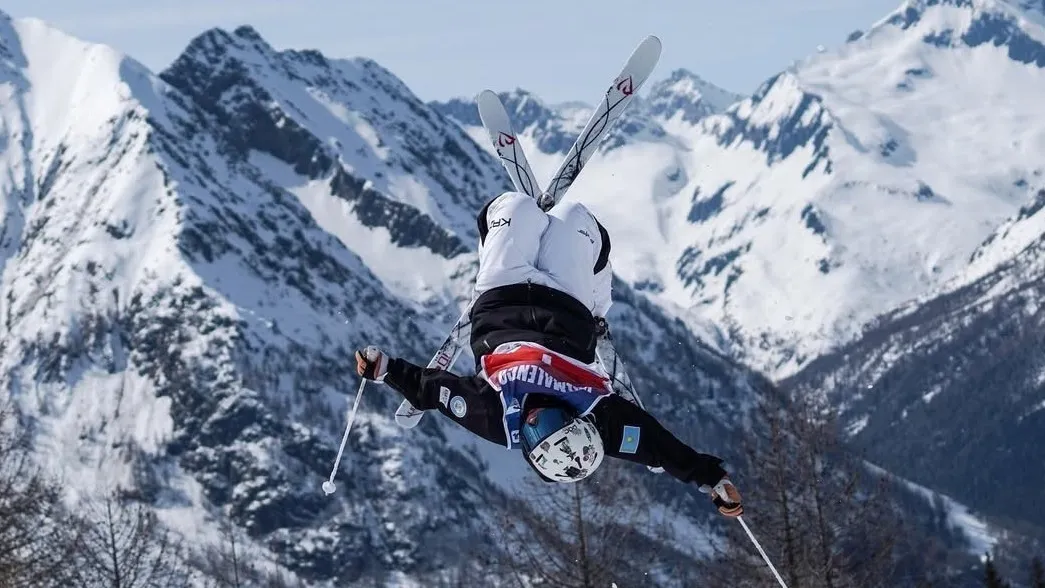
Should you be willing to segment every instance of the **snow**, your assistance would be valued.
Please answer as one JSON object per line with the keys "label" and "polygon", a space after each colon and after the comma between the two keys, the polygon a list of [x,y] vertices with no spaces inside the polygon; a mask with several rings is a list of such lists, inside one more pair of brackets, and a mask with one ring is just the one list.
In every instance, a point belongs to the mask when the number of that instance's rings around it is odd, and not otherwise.
{"label": "snow", "polygon": [[[1010,58],[1008,46],[988,42],[972,48],[957,40],[983,14],[1015,19],[1030,40],[1045,40],[1041,14],[1004,2],[978,1],[969,6],[946,2],[912,2],[894,13],[902,16],[909,4],[921,16],[904,29],[888,16],[857,40],[813,54],[766,84],[754,98],[738,102],[687,72],[677,72],[657,86],[710,101],[719,112],[687,123],[678,112],[660,119],[665,136],[636,135],[619,147],[596,154],[567,196],[589,205],[614,237],[614,270],[632,285],[656,284],[661,305],[687,310],[729,332],[729,352],[778,379],[792,374],[816,356],[854,338],[869,319],[909,301],[986,273],[1042,234],[1043,214],[1017,220],[1016,215],[1044,186],[1039,155],[1045,148],[1045,120],[1032,97],[1045,94],[1045,69]],[[534,150],[546,127],[536,123],[519,131],[536,176],[546,179],[562,156]],[[698,222],[687,219],[695,204],[720,194],[721,204]],[[948,30],[955,41],[950,47],[930,43],[925,39]],[[652,99],[632,106],[636,116],[657,103]],[[814,210],[822,235],[807,218],[806,209]],[[804,128],[809,140],[791,148]]]}
{"label": "snow", "polygon": [[932,399],[943,391],[941,386],[934,386],[930,391],[922,395],[922,399],[926,404],[930,403]]}
{"label": "snow", "polygon": [[311,214],[316,223],[358,256],[365,266],[377,276],[384,286],[407,301],[425,302],[433,299],[442,304],[470,295],[445,278],[463,271],[477,260],[474,255],[447,259],[426,248],[402,248],[393,242],[391,233],[384,227],[366,227],[354,213],[354,205],[332,194],[328,178],[312,180],[295,173],[289,165],[269,155],[255,152],[251,154],[251,162],[296,195]]}
{"label": "snow", "polygon": [[968,553],[978,556],[991,552],[997,543],[999,538],[986,522],[975,515],[970,509],[947,496],[885,471],[866,461],[865,466],[876,475],[884,476],[901,483],[908,489],[924,498],[928,504],[932,504],[933,497],[939,495],[942,499],[947,515],[948,524],[960,530],[969,541]]}
{"label": "snow", "polygon": [[[778,207],[784,192],[801,201],[815,201],[828,230],[828,246],[806,239],[804,246],[786,237],[795,232],[794,223],[775,239],[766,235],[768,227],[760,227],[752,254],[787,272],[789,279],[774,281],[746,271],[732,287],[748,289],[757,284],[757,292],[725,308],[721,320],[736,319],[740,327],[781,336],[808,357],[853,336],[857,327],[871,317],[925,291],[959,272],[976,245],[1026,200],[1026,194],[1012,186],[1021,173],[1038,165],[1032,154],[1045,146],[1045,125],[1033,123],[1037,108],[1012,93],[1011,87],[1026,87],[1027,96],[1045,90],[1045,75],[1009,61],[998,48],[932,50],[919,41],[924,29],[901,31],[886,27],[835,53],[809,59],[775,92],[768,107],[753,111],[750,121],[766,123],[785,115],[791,93],[810,92],[820,96],[836,127],[828,140],[836,177],[788,181],[783,165],[769,171],[767,179],[745,197],[748,209]],[[796,317],[794,335],[782,333],[782,325],[766,314],[750,312],[760,297],[778,301],[786,313]],[[787,375],[800,366],[797,362],[762,356],[748,349],[745,355],[777,376]],[[931,70],[932,77],[915,81],[916,91],[897,89],[898,75],[917,66]],[[875,161],[874,150],[891,138],[903,147],[898,163]],[[827,256],[842,266],[823,277],[807,269],[818,256]],[[923,202],[911,196],[921,182],[940,197]],[[938,17],[952,27],[963,17],[943,8]],[[762,240],[776,251],[758,250]],[[782,218],[772,211],[767,222]],[[936,21],[921,26],[944,26]]]}
{"label": "snow", "polygon": [[689,127],[700,119],[714,113],[720,113],[741,100],[742,96],[723,89],[684,69],[679,69],[674,71],[665,79],[651,85],[648,90],[648,96],[640,101],[635,109],[651,113],[656,121],[668,132],[675,135],[684,135]]}
{"label": "snow", "polygon": [[[501,180],[482,166],[471,165],[469,176],[464,176],[460,163],[473,163],[481,150],[472,143],[461,141],[449,133],[458,131],[451,125],[440,125],[435,116],[396,77],[368,59],[329,60],[294,51],[276,51],[252,30],[238,29],[233,35],[220,31],[211,31],[198,39],[181,60],[209,60],[206,52],[219,46],[224,66],[233,69],[243,65],[252,78],[272,99],[271,105],[319,138],[346,169],[355,175],[369,179],[375,189],[428,215],[452,231],[465,234],[473,231],[472,206],[461,207],[454,205],[464,200],[479,206]],[[432,162],[449,163],[454,157],[448,143],[460,148],[465,161],[441,167]]]}
{"label": "snow", "polygon": [[[342,362],[364,338],[417,359],[427,353],[470,292],[474,253],[447,258],[424,246],[400,247],[388,227],[363,224],[355,204],[331,194],[329,170],[302,172],[256,148],[230,157],[214,120],[187,96],[113,49],[73,39],[35,20],[0,21],[0,135],[8,142],[0,154],[0,311],[6,335],[0,351],[0,383],[40,429],[41,455],[66,472],[72,493],[90,494],[134,484],[140,454],[165,477],[159,507],[165,521],[202,543],[219,541],[204,473],[183,470],[165,451],[186,424],[174,416],[197,400],[208,407],[200,420],[230,418],[243,409],[253,419],[205,456],[233,455],[267,472],[230,482],[225,490],[245,512],[258,512],[278,492],[290,503],[319,488],[314,461],[339,440],[343,404],[355,387]],[[983,276],[1042,235],[1045,214],[1029,213],[1035,191],[1044,188],[1038,155],[1045,149],[1045,123],[1033,98],[1045,91],[1045,70],[1010,60],[1004,46],[940,47],[923,42],[927,33],[967,28],[977,12],[947,4],[916,4],[925,14],[907,30],[883,20],[860,40],[809,57],[746,101],[687,72],[675,72],[628,112],[626,141],[597,153],[566,198],[586,203],[612,233],[614,271],[705,343],[782,377],[856,334],[866,320],[905,301]],[[275,50],[246,32],[209,32],[183,58],[196,67],[237,61],[283,128],[297,125],[321,143],[330,159],[386,197],[434,220],[472,247],[475,209],[506,182],[479,127],[458,128],[436,115],[393,76],[368,60],[324,60],[310,54]],[[341,525],[362,525],[395,561],[407,560],[419,526],[444,527],[453,504],[440,504],[446,455],[466,460],[507,493],[532,474],[518,455],[445,423],[406,432],[393,424],[385,388],[368,391],[350,445],[337,481],[361,493],[342,497],[309,529],[281,529],[283,539],[309,552],[333,551]],[[547,182],[563,154],[536,149],[550,137],[578,132],[591,113],[589,105],[550,106],[550,116],[519,131],[538,178]],[[128,327],[138,336],[154,335],[159,351],[205,381],[189,400],[175,398],[166,372],[146,375],[158,362],[141,358],[148,346],[129,341]],[[684,389],[750,390],[739,369],[717,381],[684,367],[665,376]],[[980,548],[994,545],[994,532],[963,506],[948,499],[949,516]],[[1041,18],[1008,4],[976,1],[975,10],[1017,14],[1030,37],[1045,40]],[[706,536],[709,531],[679,517],[679,533]],[[638,361],[655,366],[658,339]],[[707,106],[707,111],[671,110],[681,95],[683,104]],[[737,415],[750,407],[746,395],[729,407]],[[864,414],[847,429],[854,436],[869,422]],[[262,430],[267,417],[282,424],[278,434]],[[273,557],[260,543],[250,546],[261,559]],[[713,399],[693,403],[717,416]],[[812,134],[805,143],[794,141],[803,128]],[[286,242],[309,250],[285,252]]]}
{"label": "snow", "polygon": [[[264,367],[252,363],[278,360],[272,370],[293,358],[306,369],[312,362],[330,362],[363,337],[387,346],[396,333],[414,333],[403,352],[426,346],[443,326],[427,315],[440,315],[466,288],[473,256],[444,259],[426,248],[395,248],[386,228],[364,228],[350,208],[329,195],[327,184],[295,174],[288,165],[254,152],[246,160],[226,160],[208,120],[183,106],[190,101],[140,65],[106,47],[83,43],[34,21],[0,21],[0,40],[7,59],[0,63],[0,130],[8,141],[0,153],[0,316],[4,316],[4,345],[0,347],[0,385],[34,426],[39,458],[67,481],[71,501],[143,484],[142,476],[157,476],[161,491],[155,505],[162,518],[198,546],[220,540],[211,511],[214,479],[207,472],[185,471],[170,451],[174,442],[182,445],[193,415],[185,414],[214,403],[210,412],[195,417],[236,421],[243,413],[270,419],[275,406],[284,409],[278,414],[290,440],[264,432],[264,421],[221,433],[232,438],[217,448],[190,445],[218,432],[196,423],[203,433],[188,444],[199,451],[194,466],[209,460],[244,460],[266,476],[245,475],[227,487],[230,504],[246,515],[317,488],[306,477],[313,464],[289,453],[288,442],[322,446],[329,423],[317,410],[344,397],[315,369],[306,382],[300,373],[276,373],[274,383],[262,394],[246,380],[265,381]],[[422,452],[401,440],[390,413],[376,417],[368,413],[369,428],[390,448],[374,484],[391,496],[415,493],[437,466],[420,462]],[[471,206],[392,165],[388,174],[405,200],[439,199],[429,210],[473,223]],[[350,128],[379,153],[383,135],[325,97],[313,100],[308,115],[330,124],[329,131],[342,139]],[[388,536],[418,532],[396,513],[382,513]],[[324,524],[300,531],[303,546],[323,542]],[[275,560],[263,543],[244,539],[243,547],[259,559]],[[184,367],[177,383],[151,353]],[[329,513],[331,528],[354,513],[355,503]],[[447,122],[433,132],[442,142],[457,140]],[[282,242],[310,248],[305,267],[301,253],[280,249]],[[422,310],[420,328],[394,324]],[[473,188],[494,177],[494,165],[467,184]],[[316,271],[293,283],[303,268]],[[296,389],[312,385],[319,394]]]}
{"label": "snow", "polygon": [[846,426],[846,435],[849,437],[854,437],[860,433],[867,425],[869,421],[869,415],[862,415]]}

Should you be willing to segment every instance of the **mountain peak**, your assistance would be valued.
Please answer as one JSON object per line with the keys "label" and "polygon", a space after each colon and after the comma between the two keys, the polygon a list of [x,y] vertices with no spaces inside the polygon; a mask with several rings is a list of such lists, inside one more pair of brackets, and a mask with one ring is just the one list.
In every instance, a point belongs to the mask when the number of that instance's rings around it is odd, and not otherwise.
{"label": "mountain peak", "polygon": [[263,56],[273,56],[278,52],[266,41],[256,29],[248,25],[243,25],[234,29],[231,33],[224,29],[217,27],[207,30],[193,38],[185,49],[175,62],[187,59],[197,61],[202,59],[206,60],[210,56],[221,54],[225,55],[255,52]]}
{"label": "mountain peak", "polygon": [[701,84],[709,84],[705,80],[695,73],[688,69],[684,68],[678,68],[673,70],[667,79],[668,81],[675,82],[683,81],[685,80],[694,81]]}
{"label": "mountain peak", "polygon": [[931,20],[928,25],[951,25],[957,30],[974,28],[979,21],[988,20],[1009,22],[1017,28],[1021,28],[1028,24],[1045,27],[1045,0],[907,0],[895,11],[873,28],[877,29],[884,25],[900,26],[904,30],[922,22],[924,16],[940,9],[961,9],[971,12],[973,17],[972,21],[958,22],[941,13],[940,17]]}
{"label": "mountain peak", "polygon": [[533,93],[520,87],[516,87],[515,89],[503,92],[500,93],[501,99],[506,102],[514,100],[534,100],[539,104],[543,104],[543,101]]}
{"label": "mountain peak", "polygon": [[741,96],[723,89],[705,80],[696,74],[684,68],[673,70],[669,77],[656,83],[651,87],[648,99],[649,113],[657,118],[670,119],[680,115],[684,122],[695,123],[705,116],[725,111],[729,106],[739,101]]}
{"label": "mountain peak", "polygon": [[525,128],[542,121],[558,119],[558,115],[533,93],[517,88],[509,92],[501,93],[500,97],[512,119],[521,128]]}
{"label": "mountain peak", "polygon": [[925,44],[939,48],[963,47],[974,48],[988,44],[1005,49],[1010,59],[1019,63],[1045,68],[1045,0],[908,0],[896,10],[875,25],[864,39],[894,35],[897,28],[909,34],[919,35]]}
{"label": "mountain peak", "polygon": [[[699,132],[715,136],[716,144],[696,140],[693,159],[701,163],[687,204],[695,221],[688,234],[695,244],[679,278],[715,311],[756,333],[740,343],[749,360],[779,377],[827,346],[856,335],[860,323],[955,276],[991,230],[1028,203],[1028,192],[1037,186],[1040,163],[1027,147],[1045,137],[1045,122],[1029,97],[1045,89],[1045,31],[1037,24],[1040,1],[992,0],[909,0],[861,36],[833,50],[816,54],[768,80],[747,100],[700,123]],[[788,268],[790,281],[779,296],[793,307],[784,315],[808,319],[779,321],[771,312],[754,316],[752,302],[765,295],[773,273],[755,275],[766,259],[803,260]],[[761,236],[775,232],[794,236],[793,253],[783,254],[779,239]],[[765,179],[750,183],[753,157],[764,157]],[[815,303],[806,283],[818,282],[817,292],[840,292]],[[778,343],[760,348],[764,339]],[[788,358],[781,349],[796,349]]]}
{"label": "mountain peak", "polygon": [[1023,10],[1034,11],[1045,14],[1045,0],[1024,0],[1017,3]]}
{"label": "mountain peak", "polygon": [[237,37],[254,42],[265,42],[263,38],[256,29],[249,25],[242,25],[233,30],[233,34]]}
{"label": "mountain peak", "polygon": [[952,6],[962,8],[971,8],[980,10],[1001,9],[1020,10],[1045,14],[1045,0],[908,0],[904,5],[921,8],[926,8],[934,6]]}
{"label": "mountain peak", "polygon": [[[230,118],[225,127],[242,126],[241,131],[228,136],[229,143],[241,147],[252,137],[284,135],[288,128],[300,128],[299,138],[305,142],[295,147],[266,143],[268,149],[292,158],[296,170],[316,181],[342,167],[353,176],[370,179],[373,191],[390,197],[394,207],[408,206],[434,233],[445,234],[431,223],[449,225],[456,234],[467,234],[475,228],[470,198],[499,190],[501,180],[495,167],[487,170],[475,159],[487,156],[455,126],[440,119],[416,97],[400,79],[374,61],[366,58],[331,59],[314,50],[275,50],[253,27],[241,26],[230,32],[214,28],[196,38],[160,77],[211,111]],[[453,244],[443,252],[449,254],[459,252],[457,237],[446,239]],[[408,126],[396,120],[397,115],[412,122]],[[461,169],[475,170],[467,175]]]}

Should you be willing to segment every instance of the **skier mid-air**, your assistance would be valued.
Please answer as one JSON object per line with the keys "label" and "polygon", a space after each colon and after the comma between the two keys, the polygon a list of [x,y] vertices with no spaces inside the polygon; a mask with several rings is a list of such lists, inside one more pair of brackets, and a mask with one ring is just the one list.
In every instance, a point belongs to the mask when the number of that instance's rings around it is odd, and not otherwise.
{"label": "skier mid-air", "polygon": [[698,452],[679,440],[643,408],[612,392],[609,376],[596,361],[596,344],[611,302],[610,240],[607,232],[584,205],[562,201],[546,213],[530,195],[508,191],[489,202],[477,216],[480,241],[476,296],[470,312],[471,324],[470,346],[476,360],[476,376],[459,376],[441,369],[424,368],[370,346],[356,353],[359,376],[388,384],[418,409],[437,410],[480,437],[511,449],[521,449],[525,461],[546,481],[577,482],[594,473],[606,455],[663,469],[679,480],[698,484],[703,492],[709,492],[720,513],[732,517],[742,515],[741,497],[722,467],[722,459]]}

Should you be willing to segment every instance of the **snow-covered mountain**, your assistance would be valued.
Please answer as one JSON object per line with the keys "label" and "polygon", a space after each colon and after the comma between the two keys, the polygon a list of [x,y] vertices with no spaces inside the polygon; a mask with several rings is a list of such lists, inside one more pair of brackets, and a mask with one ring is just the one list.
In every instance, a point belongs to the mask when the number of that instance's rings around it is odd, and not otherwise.
{"label": "snow-covered mountain", "polygon": [[[1033,497],[1041,486],[1038,470],[1021,475],[1043,442],[1035,436],[1042,402],[1039,360],[1035,359],[1041,235],[1045,234],[1045,180],[1039,155],[1045,146],[1045,122],[1035,97],[1045,92],[1045,3],[995,0],[912,0],[839,48],[819,53],[767,81],[750,97],[713,114],[662,116],[645,96],[628,114],[662,131],[635,135],[596,156],[569,195],[587,202],[610,228],[617,244],[614,269],[635,288],[647,292],[709,341],[780,378],[805,369],[788,385],[812,393],[824,389],[843,407],[857,443],[879,464],[1009,523],[1018,513],[988,493],[993,475],[1005,470],[1004,483],[1020,496]],[[546,127],[567,135],[570,120],[549,107],[521,133],[539,175],[547,177],[562,155],[540,146]],[[478,122],[447,111],[471,133]],[[810,361],[849,341],[853,343],[817,362]],[[650,95],[669,82],[651,83]]]}
{"label": "snow-covered mountain", "polygon": [[[905,290],[911,298],[858,329],[854,340],[811,362],[785,381],[786,387],[800,394],[823,394],[841,408],[853,443],[876,463],[904,477],[946,493],[987,515],[992,521],[1045,540],[1045,516],[1012,505],[1040,499],[1045,476],[1041,447],[1045,446],[1045,363],[1041,359],[1045,260],[1045,180],[1037,156],[1042,150],[1041,115],[1035,111],[1036,100],[1022,97],[1029,84],[1039,84],[1045,71],[1045,3],[962,2],[909,3],[877,26],[870,34],[908,35],[916,30],[927,56],[918,77],[936,80],[944,70],[941,56],[949,52],[979,66],[968,76],[982,76],[982,97],[1007,96],[945,116],[950,107],[976,94],[967,88],[947,94],[931,120],[944,131],[935,143],[948,150],[956,193],[979,194],[975,200],[945,199],[934,227],[927,218],[912,238],[924,238],[937,256],[936,276],[926,280],[924,291]],[[919,172],[944,168],[940,162],[912,155],[908,167]],[[967,125],[964,142],[959,140],[957,125]],[[997,488],[1004,488],[1011,500],[998,500]]]}
{"label": "snow-covered mountain", "polygon": [[[590,106],[578,103],[559,106],[547,105],[531,93],[518,88],[512,91],[498,93],[508,113],[539,181],[543,183],[548,181],[590,117],[592,110]],[[456,98],[445,102],[429,102],[431,107],[459,125],[477,144],[482,146],[493,156],[493,151],[482,125],[474,100],[470,98]]]}
{"label": "snow-covered mountain", "polygon": [[[501,92],[499,96],[507,111],[517,132],[532,142],[530,151],[536,154],[566,154],[593,111],[589,105],[576,104],[559,107],[547,105],[531,93],[518,88],[510,92]],[[488,143],[473,99],[468,98],[458,98],[443,102],[429,103],[437,111],[461,124],[478,143],[484,146]]]}
{"label": "snow-covered mountain", "polygon": [[[589,203],[624,245],[614,267],[626,281],[657,296],[695,326],[717,324],[729,352],[777,377],[787,376],[821,353],[856,337],[864,323],[908,300],[930,293],[965,272],[975,251],[1023,207],[1031,206],[1042,183],[1045,120],[1034,97],[1045,93],[1045,20],[1040,3],[997,0],[912,0],[844,45],[815,55],[766,81],[752,96],[711,115],[734,100],[683,71],[651,86],[649,95],[628,113],[656,132],[638,132],[594,158],[569,195]],[[554,136],[567,135],[573,121],[546,108],[547,114],[521,131],[523,145],[546,152],[546,128],[555,129]],[[560,161],[556,156],[531,156],[538,177],[546,177]],[[682,98],[688,93],[703,96],[696,106]]]}
{"label": "snow-covered mountain", "polygon": [[1020,184],[1036,191],[1033,200],[1004,222],[970,255],[970,263],[943,286],[874,319],[853,342],[816,359],[784,383],[798,394],[824,394],[840,407],[852,442],[889,470],[952,495],[1002,523],[1030,532],[1045,542],[1045,516],[1013,507],[1011,502],[997,500],[996,489],[1004,485],[1016,500],[1037,500],[1045,481],[1045,463],[1041,458],[1045,435],[1045,361],[1041,356],[1045,294],[1045,182],[1038,175]]}
{"label": "snow-covered mountain", "polygon": [[[0,317],[0,388],[32,431],[39,455],[61,472],[72,495],[91,495],[118,486],[133,490],[197,545],[214,540],[219,515],[249,534],[248,551],[318,585],[387,578],[392,571],[414,578],[456,565],[465,555],[459,545],[483,543],[494,497],[527,467],[495,446],[475,444],[439,418],[428,418],[418,430],[402,431],[390,418],[399,400],[383,386],[368,386],[341,469],[338,495],[326,499],[319,490],[336,452],[347,404],[356,388],[352,352],[370,342],[424,363],[468,296],[475,267],[475,210],[508,185],[502,169],[454,123],[417,99],[398,79],[369,60],[330,60],[312,51],[275,51],[251,28],[206,31],[160,76],[105,46],[84,43],[35,20],[0,18],[0,203]],[[648,405],[670,427],[695,446],[728,455],[742,431],[743,410],[768,383],[707,346],[680,322],[622,282],[610,320]],[[712,514],[703,495],[635,465],[635,479],[653,487],[677,521],[688,516],[699,529]]]}
{"label": "snow-covered mountain", "polygon": [[857,334],[862,323],[906,300],[927,293],[963,271],[978,246],[1007,219],[1034,200],[1043,166],[1037,155],[1045,144],[1045,123],[1032,97],[1045,90],[1045,72],[1036,62],[1045,32],[1037,12],[1025,12],[1002,1],[912,1],[841,49],[817,55],[766,83],[753,97],[722,117],[707,119],[695,138],[694,158],[705,167],[697,182],[689,217],[698,236],[679,258],[677,268],[712,318],[724,321],[743,356],[778,375],[787,374],[824,350]]}
{"label": "snow-covered mountain", "polygon": [[[1040,500],[1045,481],[1045,361],[1041,353],[1045,340],[1045,231],[1039,206],[1032,212],[1028,209],[1024,221],[1034,220],[1040,227],[1033,242],[983,276],[957,283],[939,296],[911,303],[880,318],[855,342],[813,362],[786,383],[800,394],[825,394],[841,407],[852,439],[873,461],[903,476],[938,489],[1017,529],[1037,527],[1039,538],[1045,541],[1045,514],[1015,506]],[[1006,500],[998,500],[998,488],[1005,488]]]}
{"label": "snow-covered mountain", "polygon": [[[389,72],[367,59],[333,60],[313,51],[275,51],[250,27],[205,32],[160,76],[104,46],[82,43],[36,20],[0,19],[0,216],[0,317],[0,388],[14,399],[42,454],[63,470],[73,492],[90,494],[118,484],[135,488],[180,530],[205,543],[219,513],[247,532],[257,555],[315,583],[343,584],[396,571],[415,578],[456,564],[462,543],[482,543],[489,496],[509,489],[526,466],[490,445],[477,445],[436,417],[409,432],[391,424],[396,398],[381,386],[368,387],[342,469],[339,494],[329,500],[318,491],[339,442],[345,404],[356,388],[350,353],[365,342],[424,363],[467,298],[475,268],[475,210],[509,183],[487,148],[471,101],[425,104]],[[746,429],[746,410],[769,384],[720,350],[786,374],[859,331],[862,320],[939,287],[956,288],[994,272],[1039,235],[1041,118],[1025,100],[1045,84],[1031,42],[1045,37],[1033,7],[993,2],[910,3],[854,41],[775,77],[745,101],[682,70],[652,84],[616,127],[568,196],[589,202],[613,235],[616,303],[610,318],[620,349],[652,412],[691,444],[730,456]],[[581,104],[547,105],[521,90],[502,95],[540,178],[549,177],[591,112]],[[672,480],[634,470],[673,517],[706,529],[707,501]],[[951,46],[937,39],[950,26]]]}
{"label": "snow-covered mountain", "polygon": [[[669,77],[651,84],[647,90],[640,93],[600,144],[600,152],[604,155],[637,139],[649,138],[673,142],[663,127],[689,126],[707,115],[722,112],[731,104],[740,100],[740,96],[717,87],[689,71],[680,68],[671,73]],[[546,182],[554,173],[592,114],[593,108],[585,103],[575,102],[547,106],[540,98],[522,89],[499,93],[539,181]],[[472,99],[458,98],[443,102],[429,103],[433,108],[457,122],[477,143],[493,154]],[[593,96],[597,98],[602,88],[593,88]]]}
{"label": "snow-covered mountain", "polygon": [[[431,320],[457,305],[445,276],[467,271],[469,245],[450,229],[476,204],[452,196],[496,189],[494,169],[458,129],[437,117],[386,73],[366,62],[324,63],[307,54],[276,55],[249,29],[200,36],[162,80],[136,62],[103,46],[82,43],[33,20],[0,20],[3,63],[3,342],[0,351],[0,383],[37,433],[37,444],[82,494],[122,485],[152,499],[171,523],[204,542],[217,510],[249,533],[279,563],[307,578],[352,578],[375,569],[374,546],[405,567],[435,565],[433,546],[459,539],[470,531],[459,523],[475,508],[457,495],[484,483],[476,458],[431,442],[409,441],[387,418],[397,403],[386,394],[371,393],[351,446],[340,501],[325,500],[315,487],[334,457],[347,391],[355,388],[349,361],[355,346],[369,340],[417,358],[428,350],[441,325]],[[351,123],[332,125],[338,102],[306,101],[308,84],[282,85],[293,76],[333,74],[344,83],[367,84],[373,100],[411,113],[409,132],[377,138],[361,109]],[[423,161],[409,159],[410,150],[382,151],[396,137],[437,144],[443,150]],[[360,179],[339,158],[374,165],[374,181]],[[251,77],[249,61],[277,60],[258,80]],[[409,262],[440,274],[440,282],[424,283],[424,270],[402,270]],[[368,239],[371,249],[351,250],[338,238]],[[326,113],[325,133],[316,137],[307,128]],[[339,138],[341,151],[318,139]],[[380,256],[394,246],[399,258]],[[411,301],[402,292],[425,293]]]}
{"label": "snow-covered mountain", "polygon": [[710,115],[724,112],[732,105],[742,100],[744,96],[725,90],[703,79],[694,73],[684,69],[677,69],[666,78],[652,84],[640,107],[653,117],[663,122],[676,121],[693,124]]}

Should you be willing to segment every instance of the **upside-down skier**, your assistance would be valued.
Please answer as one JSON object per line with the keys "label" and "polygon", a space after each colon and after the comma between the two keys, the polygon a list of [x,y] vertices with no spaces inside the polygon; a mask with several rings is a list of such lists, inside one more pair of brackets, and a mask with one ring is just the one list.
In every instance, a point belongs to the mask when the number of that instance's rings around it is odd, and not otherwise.
{"label": "upside-down skier", "polygon": [[358,375],[390,385],[416,408],[439,411],[479,437],[511,449],[521,448],[525,460],[545,481],[576,482],[594,473],[606,455],[660,468],[681,481],[699,484],[701,491],[710,493],[720,513],[733,518],[742,514],[741,497],[716,456],[699,453],[679,440],[645,410],[612,392],[609,377],[596,361],[596,341],[611,302],[610,240],[607,232],[583,204],[564,201],[545,213],[530,195],[508,191],[489,202],[478,214],[479,266],[475,285],[477,297],[472,305],[470,346],[476,359],[477,376],[459,376],[441,369],[424,368],[370,346],[356,353]]}

